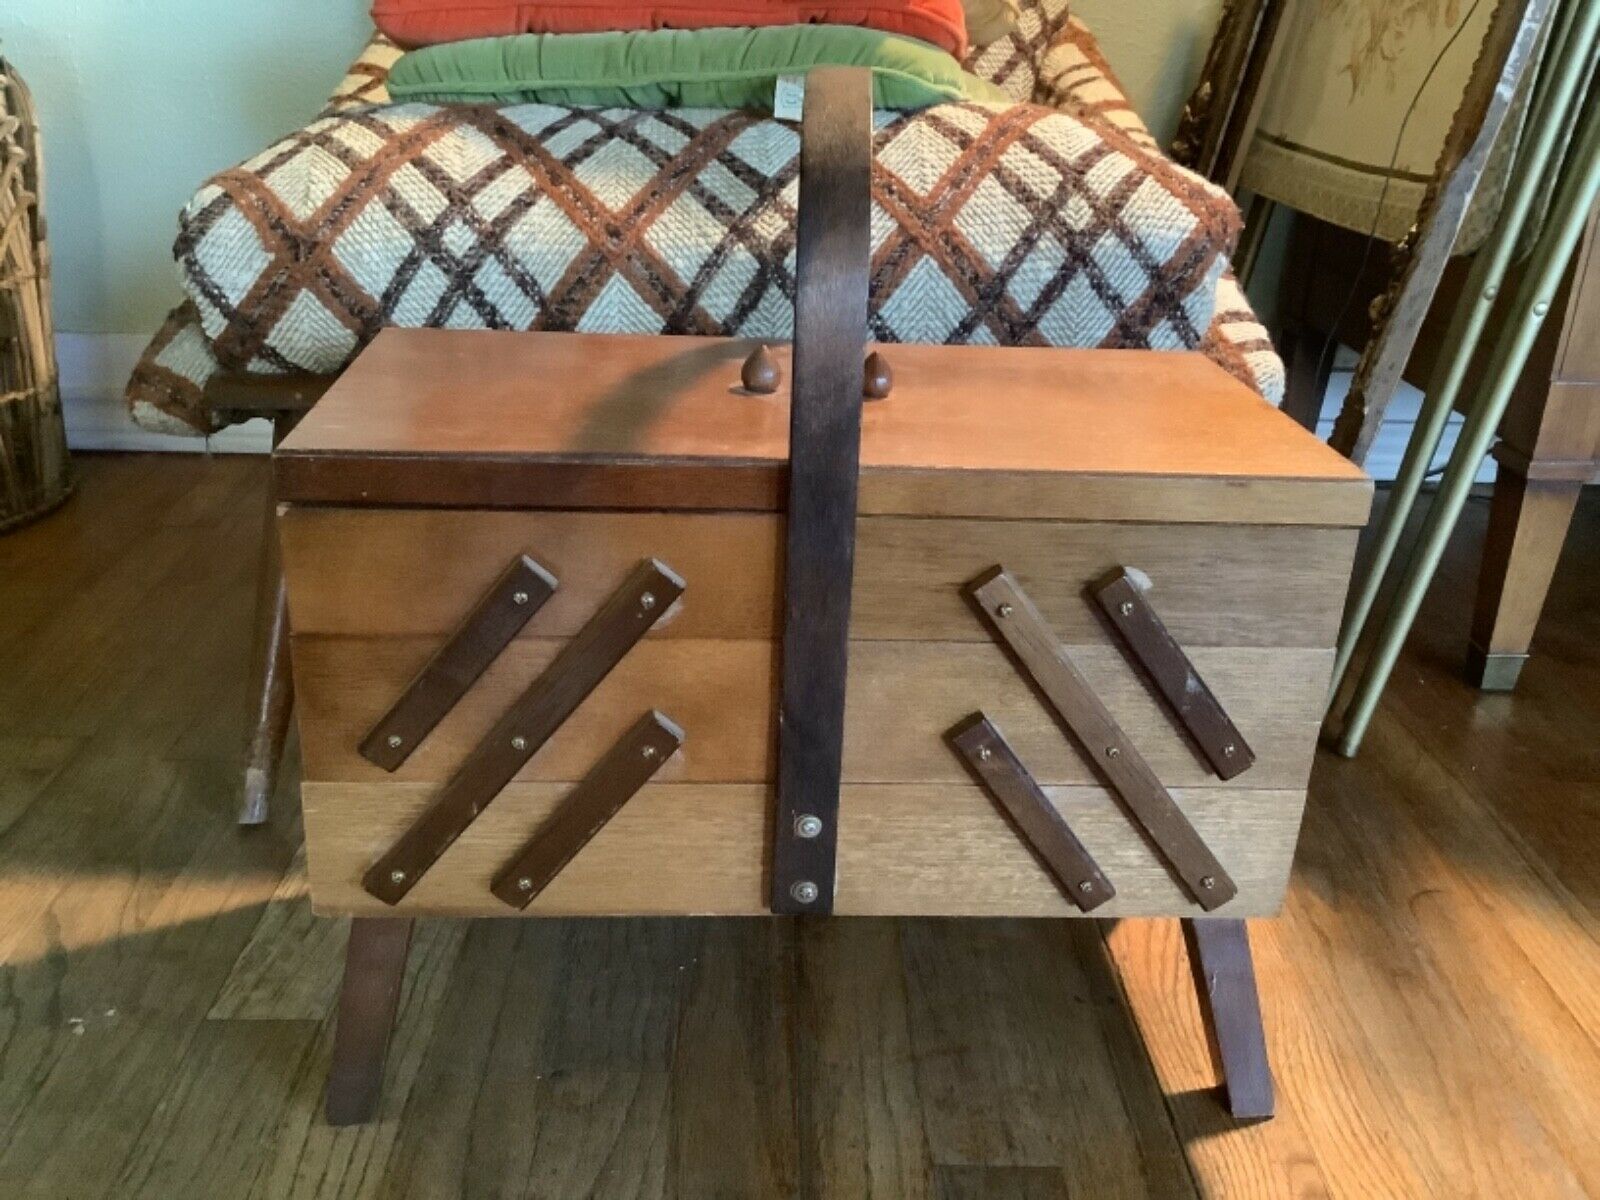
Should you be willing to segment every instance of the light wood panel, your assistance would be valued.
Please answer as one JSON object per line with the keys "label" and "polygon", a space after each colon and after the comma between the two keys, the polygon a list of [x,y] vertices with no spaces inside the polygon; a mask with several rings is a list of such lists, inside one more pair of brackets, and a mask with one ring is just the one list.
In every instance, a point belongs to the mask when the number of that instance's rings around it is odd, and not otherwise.
{"label": "light wood panel", "polygon": [[[770,795],[764,786],[653,784],[641,789],[532,904],[519,914],[490,895],[487,884],[567,793],[561,784],[512,784],[397,907],[390,908],[361,890],[360,877],[430,801],[436,789],[428,784],[305,783],[302,790],[314,908],[324,914],[587,915],[768,915],[765,876]],[[1035,860],[985,793],[975,785],[846,785],[841,796],[838,892],[834,911],[841,915],[945,915],[1082,916]],[[1214,788],[1175,792],[1173,796],[1234,877],[1240,895],[1212,915],[1250,916],[1274,913],[1282,900],[1303,805],[1303,792]],[[1200,915],[1105,789],[1089,786],[1045,789],[1118,890],[1093,916]]]}
{"label": "light wood panel", "polygon": [[[716,339],[388,330],[346,372],[284,446],[277,462],[281,496],[299,502],[582,508],[781,509],[790,430],[787,395],[745,395],[738,383],[739,365],[755,344]],[[898,345],[883,348],[897,379],[892,397],[869,405],[862,424],[862,513],[1079,517],[1084,512],[1180,521],[1251,520],[1278,523],[1361,524],[1370,500],[1370,482],[1356,469],[1199,353]],[[792,379],[786,347],[775,354]]]}
{"label": "light wood panel", "polygon": [[[852,642],[847,698],[844,778],[853,782],[970,781],[960,760],[943,742],[945,732],[979,708],[990,714],[1038,780],[1051,783],[1087,783],[1097,778],[1023,678],[995,644],[916,642]],[[686,745],[662,770],[661,781],[746,782],[773,779],[777,645],[769,642],[647,638],[632,650],[519,774],[519,780],[576,781],[649,709],[659,709],[686,731]],[[419,639],[296,638],[293,644],[306,777],[322,781],[441,781],[449,777],[565,642],[525,638],[513,643],[413,755],[392,775],[359,756],[355,747],[430,653],[432,643]],[[1257,763],[1235,782],[1248,787],[1304,787],[1333,652],[1302,649],[1211,648],[1194,652],[1195,663],[1257,754]],[[1219,781],[1114,646],[1088,645],[1067,648],[1128,734],[1167,783],[1182,786],[1219,786]]]}
{"label": "light wood panel", "polygon": [[[524,631],[525,637],[571,636],[642,558],[659,557],[689,583],[684,600],[652,636],[777,638],[782,522],[776,515],[462,510],[382,510],[294,506],[280,520],[294,630],[302,634],[447,636],[515,556],[528,553],[558,577],[561,586]],[[1120,566],[1138,568],[1153,579],[1152,602],[1182,645],[1333,645],[1355,543],[1355,531],[1337,528],[865,517],[858,521],[852,636],[869,639],[988,641],[989,635],[962,593],[967,581],[999,562],[1021,581],[1062,638],[1083,639],[1102,632],[1083,588]]]}

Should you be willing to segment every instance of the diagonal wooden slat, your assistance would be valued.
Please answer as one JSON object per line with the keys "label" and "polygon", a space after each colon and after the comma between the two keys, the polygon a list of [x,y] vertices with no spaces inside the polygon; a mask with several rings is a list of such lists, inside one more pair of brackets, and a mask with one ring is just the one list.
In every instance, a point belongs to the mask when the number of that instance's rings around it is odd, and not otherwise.
{"label": "diagonal wooden slat", "polygon": [[501,718],[432,803],[397,842],[362,878],[365,891],[389,905],[397,904],[637,642],[680,597],[686,585],[670,568],[656,560],[645,560]]}
{"label": "diagonal wooden slat", "polygon": [[1142,827],[1196,903],[1211,912],[1236,896],[1237,887],[1084,677],[1062,649],[1037,608],[1004,568],[996,566],[973,581],[968,587],[988,621],[1061,716],[1095,768],[1121,798],[1133,818]]}
{"label": "diagonal wooden slat", "polygon": [[1201,750],[1220,779],[1229,780],[1245,771],[1255,762],[1255,754],[1194,665],[1155,610],[1133,572],[1123,567],[1092,591],[1114,629],[1154,683],[1178,720]]}
{"label": "diagonal wooden slat", "polygon": [[360,744],[360,753],[374,764],[394,772],[455,705],[556,590],[558,583],[554,576],[528,555],[520,555],[501,575]]}
{"label": "diagonal wooden slat", "polygon": [[514,909],[525,909],[683,743],[683,731],[662,713],[651,711],[637,722],[583,779],[512,860],[496,876],[491,885],[491,892]]}
{"label": "diagonal wooden slat", "polygon": [[1005,811],[1021,837],[1061,887],[1063,894],[1085,912],[1090,912],[1114,896],[1115,889],[1057,809],[1048,798],[996,726],[981,712],[950,732],[949,739]]}

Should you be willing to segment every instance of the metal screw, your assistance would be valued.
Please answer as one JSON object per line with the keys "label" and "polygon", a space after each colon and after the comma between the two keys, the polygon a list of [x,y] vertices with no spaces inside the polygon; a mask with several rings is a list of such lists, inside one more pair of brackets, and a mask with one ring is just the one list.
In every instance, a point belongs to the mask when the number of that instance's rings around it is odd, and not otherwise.
{"label": "metal screw", "polygon": [[1094,890],[1094,885],[1092,881],[1088,880],[1084,880],[1077,885],[1080,892],[1087,894]]}
{"label": "metal screw", "polygon": [[819,895],[819,890],[816,884],[810,881],[801,881],[794,884],[791,889],[791,894],[794,899],[803,904],[810,904],[816,901]]}
{"label": "metal screw", "polygon": [[1533,306],[1533,314],[1537,317],[1543,318],[1549,311],[1549,306],[1548,302],[1540,301]]}
{"label": "metal screw", "polygon": [[1120,757],[1120,749],[1116,746],[1111,746],[1106,748],[1105,754],[1108,758],[1115,759]]}
{"label": "metal screw", "polygon": [[977,752],[977,757],[982,761],[989,761],[992,757],[992,749],[988,746],[980,746]]}
{"label": "metal screw", "polygon": [[1236,747],[1232,742],[1224,745],[1223,750],[1224,757],[1231,757],[1235,755],[1236,751]]}
{"label": "metal screw", "polygon": [[1201,878],[1200,884],[1203,889],[1210,890],[1214,888],[1216,884],[1216,879],[1212,876],[1208,875]]}
{"label": "metal screw", "polygon": [[403,883],[406,878],[406,873],[402,870],[396,869],[391,871],[389,878],[392,883],[397,885]]}
{"label": "metal screw", "polygon": [[1129,616],[1133,614],[1135,606],[1131,601],[1123,601],[1119,607],[1120,613],[1124,616]]}
{"label": "metal screw", "polygon": [[523,606],[529,603],[531,598],[529,594],[525,591],[516,591],[512,598],[515,605]]}
{"label": "metal screw", "polygon": [[518,889],[523,892],[531,892],[533,888],[533,879],[524,877],[517,880],[517,885]]}
{"label": "metal screw", "polygon": [[652,611],[656,606],[657,600],[653,593],[649,592],[645,592],[640,596],[639,601],[640,607],[646,612]]}
{"label": "metal screw", "polygon": [[1485,288],[1483,295],[1486,300],[1493,301],[1498,295],[1499,288],[1494,286],[1490,286]]}
{"label": "metal screw", "polygon": [[659,752],[656,746],[648,744],[642,748],[642,757],[646,760],[653,760],[658,757]]}
{"label": "metal screw", "polygon": [[794,823],[794,829],[797,837],[809,840],[820,836],[823,830],[823,822],[818,816],[808,814],[797,817]]}
{"label": "metal screw", "polygon": [[1007,618],[1012,614],[1014,610],[1012,605],[1008,603],[1003,603],[998,606],[997,611],[998,616],[1002,618]]}
{"label": "metal screw", "polygon": [[392,734],[386,739],[388,747],[392,749],[397,749],[403,745],[403,738],[397,734]]}
{"label": "metal screw", "polygon": [[526,750],[528,744],[526,738],[519,735],[512,738],[510,744],[513,749],[520,752]]}

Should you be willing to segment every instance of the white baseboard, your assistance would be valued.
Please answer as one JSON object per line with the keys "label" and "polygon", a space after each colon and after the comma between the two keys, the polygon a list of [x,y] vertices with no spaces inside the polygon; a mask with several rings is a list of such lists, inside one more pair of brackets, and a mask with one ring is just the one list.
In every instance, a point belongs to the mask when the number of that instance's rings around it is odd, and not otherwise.
{"label": "white baseboard", "polygon": [[234,426],[208,438],[165,435],[145,431],[132,422],[123,399],[126,383],[152,335],[144,334],[93,334],[59,333],[56,340],[61,379],[63,410],[69,447],[78,450],[238,453],[266,453],[272,444],[270,423],[260,420]]}
{"label": "white baseboard", "polygon": [[[209,438],[170,436],[143,431],[130,420],[123,399],[125,385],[150,336],[139,334],[62,334],[57,337],[62,383],[63,405],[69,444],[73,449],[94,450],[238,453],[265,453],[270,450],[271,434],[269,422],[258,420],[230,428]],[[1380,481],[1393,480],[1420,408],[1421,392],[1404,384],[1392,403],[1366,464],[1370,473]],[[1326,439],[1349,386],[1349,373],[1336,372],[1327,395],[1317,433]],[[1452,418],[1440,450],[1440,462],[1453,446],[1460,426],[1459,414]],[[1495,477],[1492,458],[1480,470],[1479,482],[1489,482]]]}

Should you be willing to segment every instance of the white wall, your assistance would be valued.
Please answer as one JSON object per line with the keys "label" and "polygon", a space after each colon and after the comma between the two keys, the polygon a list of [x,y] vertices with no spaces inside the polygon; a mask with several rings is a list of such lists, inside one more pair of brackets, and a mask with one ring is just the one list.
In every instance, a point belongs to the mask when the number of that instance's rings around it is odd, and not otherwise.
{"label": "white wall", "polygon": [[364,42],[370,26],[361,0],[0,0],[0,50],[32,89],[40,114],[47,172],[47,207],[54,260],[57,328],[69,332],[148,332],[181,297],[170,253],[179,208],[204,178],[239,161],[311,118]]}
{"label": "white wall", "polygon": [[1108,59],[1138,111],[1164,145],[1176,130],[1178,115],[1201,68],[1222,8],[1222,0],[1073,0],[1073,11],[1093,30]]}

